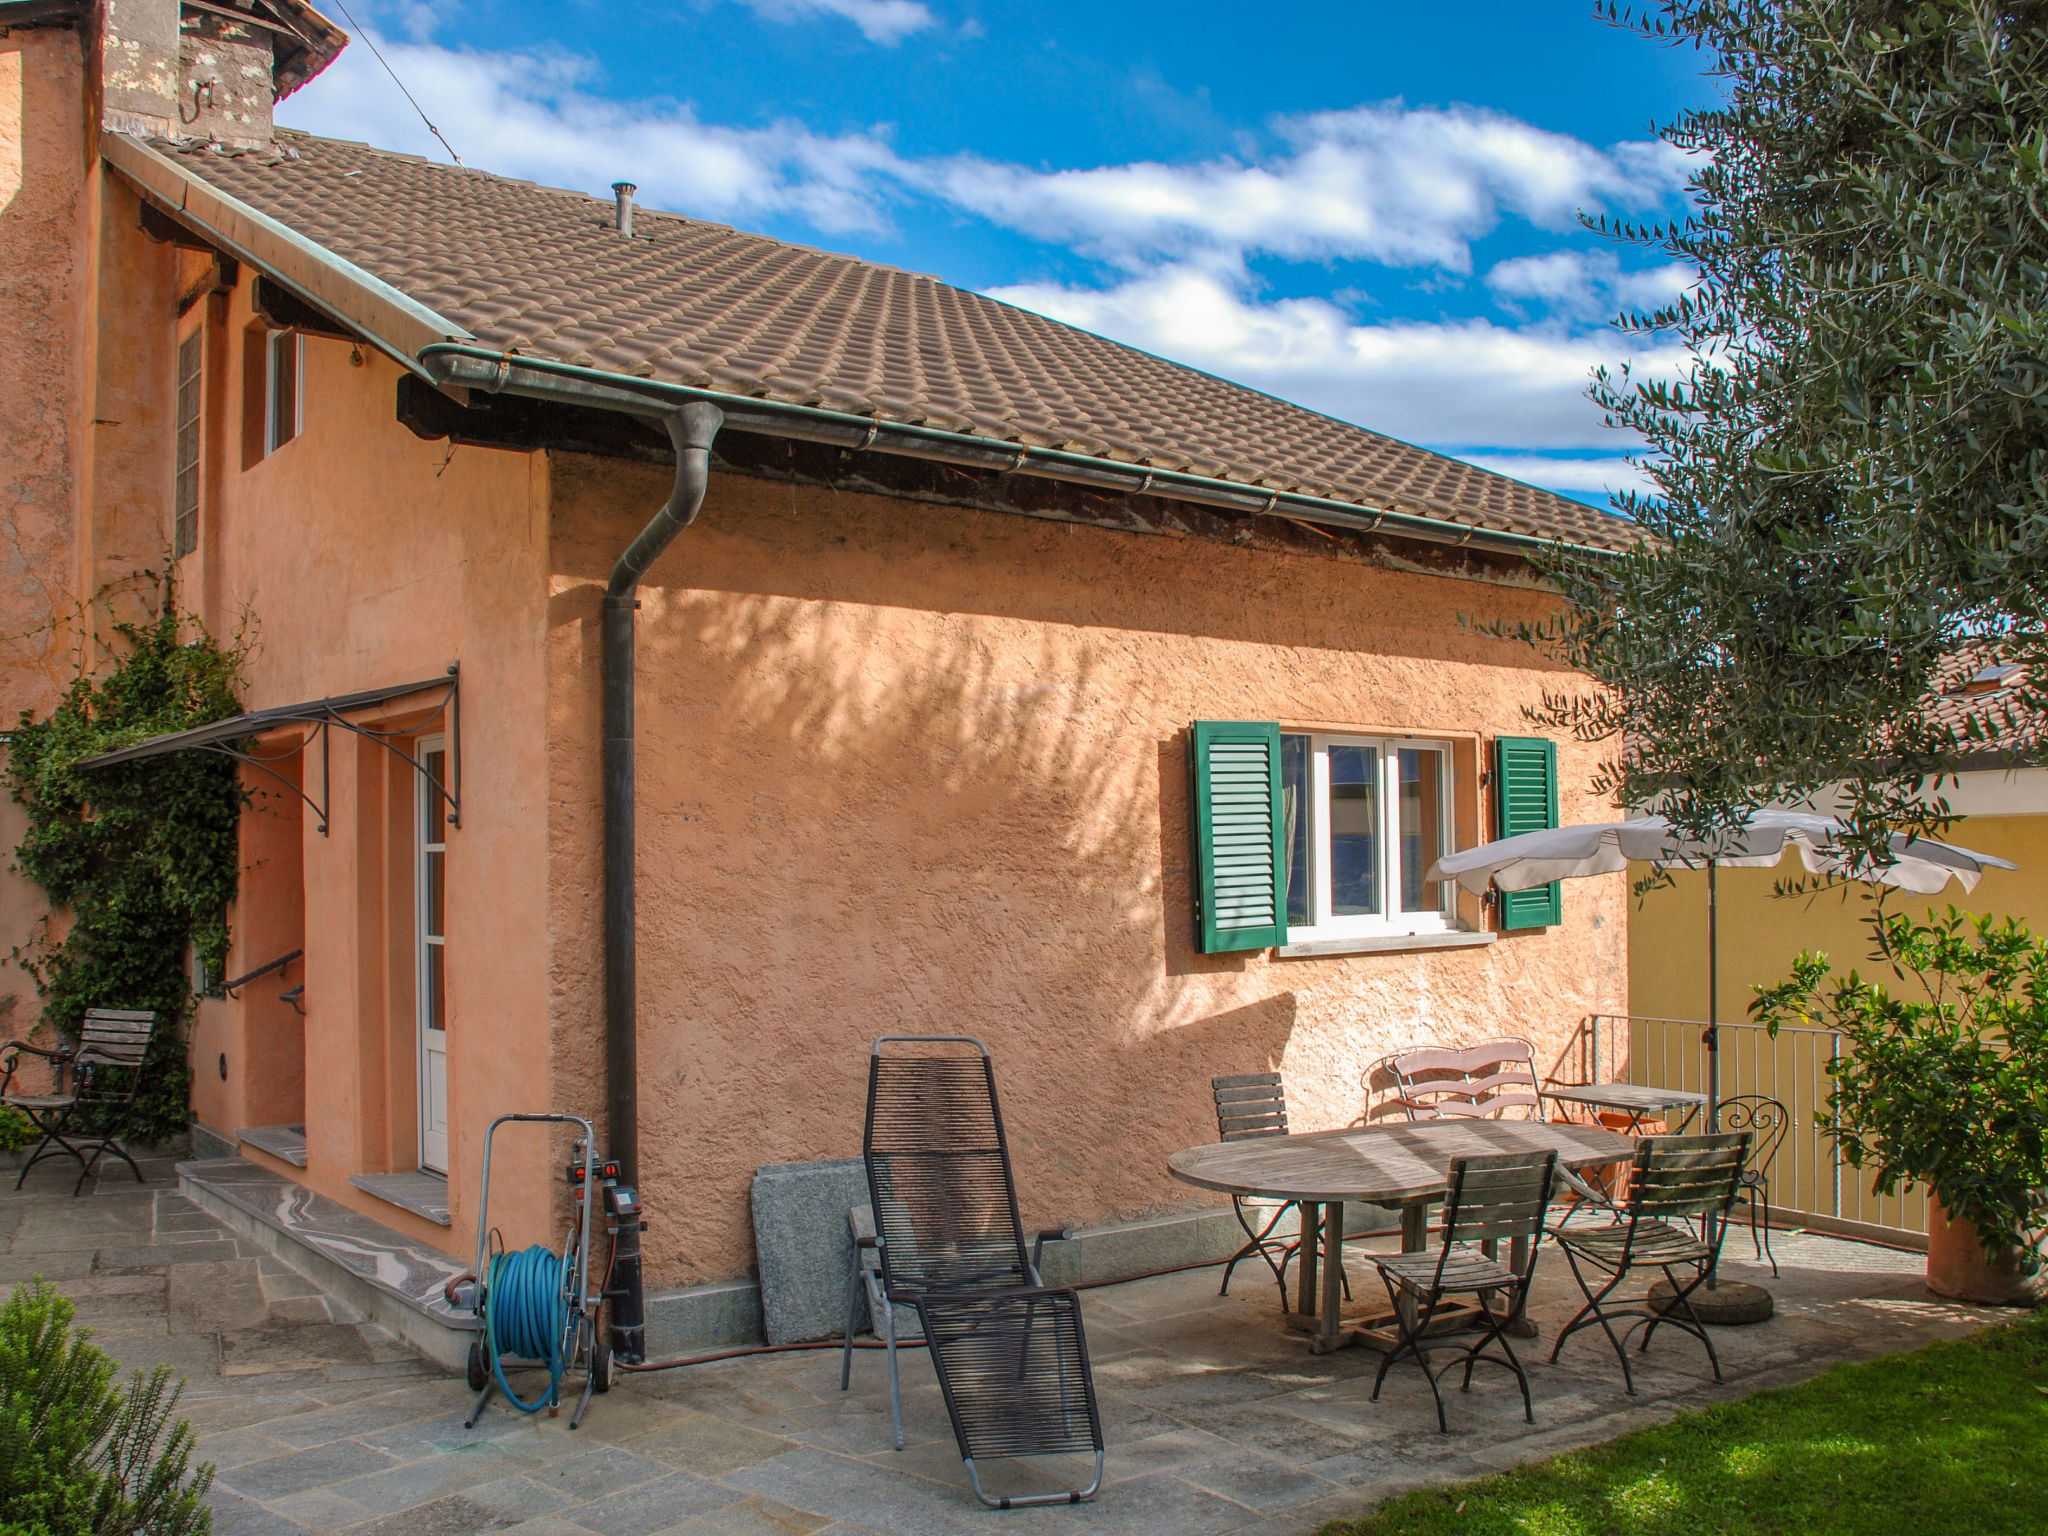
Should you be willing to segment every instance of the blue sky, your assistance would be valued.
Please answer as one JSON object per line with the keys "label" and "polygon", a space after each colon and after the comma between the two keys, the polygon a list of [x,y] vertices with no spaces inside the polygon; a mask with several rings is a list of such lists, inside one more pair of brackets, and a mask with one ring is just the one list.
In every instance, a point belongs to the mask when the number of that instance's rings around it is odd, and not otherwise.
{"label": "blue sky", "polygon": [[[1378,3],[1233,5],[969,0],[685,0],[651,5],[572,0],[346,1],[466,164],[604,196],[612,180],[636,180],[643,202],[940,276],[1354,421],[1595,502],[1630,479],[1626,440],[1583,397],[1588,373],[1602,362],[1667,374],[1681,361],[1669,348],[1636,349],[1604,324],[1615,309],[1675,294],[1686,274],[1582,230],[1580,211],[1654,220],[1682,210],[1684,163],[1653,140],[1653,124],[1711,96],[1694,55],[1653,46],[1594,20],[1587,0],[1481,0],[1443,9]],[[288,125],[446,159],[368,49],[358,44],[278,111]]]}

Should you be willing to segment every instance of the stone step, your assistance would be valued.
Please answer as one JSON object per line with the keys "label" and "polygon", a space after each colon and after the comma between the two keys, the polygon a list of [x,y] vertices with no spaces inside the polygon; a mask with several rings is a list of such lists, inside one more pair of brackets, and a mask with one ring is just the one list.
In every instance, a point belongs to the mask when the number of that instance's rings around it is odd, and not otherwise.
{"label": "stone step", "polygon": [[235,1133],[236,1140],[302,1169],[307,1165],[307,1147],[304,1124],[240,1128]]}
{"label": "stone step", "polygon": [[441,1293],[444,1283],[467,1267],[443,1253],[414,1241],[343,1205],[240,1157],[187,1161],[177,1165],[182,1194],[232,1229],[262,1245],[322,1287],[403,1338],[429,1358],[453,1371],[462,1371],[478,1326],[472,1314],[450,1307]]}
{"label": "stone step", "polygon": [[443,1227],[452,1226],[452,1219],[447,1180],[442,1176],[420,1171],[393,1174],[351,1175],[351,1185],[384,1201]]}

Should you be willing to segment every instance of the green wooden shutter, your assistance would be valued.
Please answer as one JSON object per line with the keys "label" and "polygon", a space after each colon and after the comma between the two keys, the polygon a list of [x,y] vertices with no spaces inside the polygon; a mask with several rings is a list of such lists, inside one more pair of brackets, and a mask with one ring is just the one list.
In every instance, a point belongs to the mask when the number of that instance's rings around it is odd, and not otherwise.
{"label": "green wooden shutter", "polygon": [[[1556,744],[1549,739],[1502,737],[1496,739],[1496,835],[1503,837],[1556,827],[1559,823]],[[1501,927],[1506,930],[1551,926],[1561,922],[1561,881],[1519,892],[1501,892]]]}
{"label": "green wooden shutter", "polygon": [[1286,924],[1279,728],[1274,723],[1197,721],[1190,732],[1195,915],[1197,946],[1206,953],[1262,948],[1286,943]]}

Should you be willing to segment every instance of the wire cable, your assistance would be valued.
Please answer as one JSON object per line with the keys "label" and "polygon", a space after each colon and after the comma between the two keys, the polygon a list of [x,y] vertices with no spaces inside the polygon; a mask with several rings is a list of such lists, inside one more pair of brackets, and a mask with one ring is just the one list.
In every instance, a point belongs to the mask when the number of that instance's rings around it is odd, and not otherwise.
{"label": "wire cable", "polygon": [[364,43],[413,107],[431,134],[441,142],[455,164],[461,168],[464,163],[438,128],[432,122],[376,45],[370,32],[355,20],[344,0],[335,0],[336,5]]}

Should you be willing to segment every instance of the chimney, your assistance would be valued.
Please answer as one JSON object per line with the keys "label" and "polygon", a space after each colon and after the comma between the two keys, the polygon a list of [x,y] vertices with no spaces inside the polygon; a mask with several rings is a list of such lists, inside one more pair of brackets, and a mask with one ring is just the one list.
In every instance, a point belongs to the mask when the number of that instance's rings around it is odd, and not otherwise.
{"label": "chimney", "polygon": [[211,142],[238,149],[265,148],[273,142],[273,103],[321,71],[344,47],[348,37],[301,0],[236,0],[220,4],[185,4],[178,0],[100,0],[102,126],[107,130],[154,138]]}
{"label": "chimney", "polygon": [[611,185],[616,198],[615,217],[615,229],[630,238],[633,232],[634,198],[637,189],[635,183],[620,181]]}

